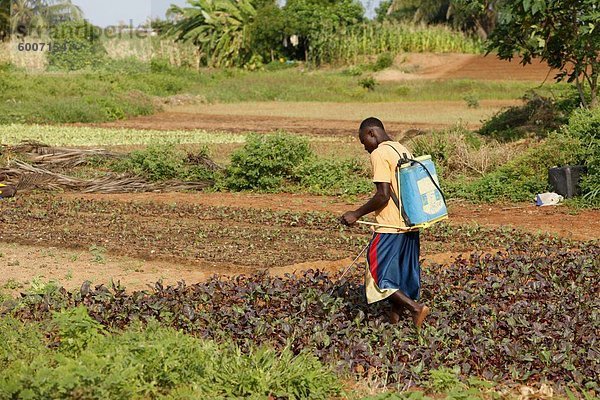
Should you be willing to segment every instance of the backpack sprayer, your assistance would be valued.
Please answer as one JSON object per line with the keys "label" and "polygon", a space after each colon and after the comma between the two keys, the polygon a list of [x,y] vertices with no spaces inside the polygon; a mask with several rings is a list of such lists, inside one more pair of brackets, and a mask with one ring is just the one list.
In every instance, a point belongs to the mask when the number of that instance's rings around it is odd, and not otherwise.
{"label": "backpack sprayer", "polygon": [[[392,145],[384,144],[394,150],[400,156],[395,170],[395,174],[401,199],[395,194],[392,187],[391,197],[399,211],[401,219],[405,222],[406,226],[402,227],[361,221],[356,221],[360,224],[369,226],[395,229],[400,233],[413,231],[427,228],[438,222],[447,219],[448,215],[445,197],[440,187],[435,166],[428,154],[414,159],[408,158],[407,154],[401,155]],[[341,280],[370,245],[368,243],[339,278]]]}
{"label": "backpack sprayer", "polygon": [[401,155],[392,145],[384,144],[394,150],[400,157],[396,167],[395,174],[401,199],[396,195],[392,188],[391,196],[400,213],[401,219],[405,222],[406,227],[386,225],[357,221],[362,224],[397,229],[401,232],[412,231],[427,228],[436,223],[448,218],[448,214],[445,197],[440,187],[435,166],[428,154],[414,159],[408,158],[407,154]]}

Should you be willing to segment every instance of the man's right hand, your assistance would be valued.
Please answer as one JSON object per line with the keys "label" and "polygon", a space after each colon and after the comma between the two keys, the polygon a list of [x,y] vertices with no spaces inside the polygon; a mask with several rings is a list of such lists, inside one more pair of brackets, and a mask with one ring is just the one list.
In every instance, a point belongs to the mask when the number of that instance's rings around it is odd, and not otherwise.
{"label": "man's right hand", "polygon": [[349,226],[353,225],[360,217],[356,211],[348,211],[342,215],[340,219],[340,223],[344,225]]}

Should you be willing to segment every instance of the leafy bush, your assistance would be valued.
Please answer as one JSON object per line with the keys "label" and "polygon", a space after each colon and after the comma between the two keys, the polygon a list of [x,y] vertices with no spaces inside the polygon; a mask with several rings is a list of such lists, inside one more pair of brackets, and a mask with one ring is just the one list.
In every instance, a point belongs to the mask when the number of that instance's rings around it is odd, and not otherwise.
{"label": "leafy bush", "polygon": [[579,151],[579,144],[577,140],[555,133],[549,136],[547,140],[531,148],[495,170],[474,181],[458,180],[454,182],[445,182],[451,196],[469,199],[475,201],[495,201],[499,200],[522,201],[531,201],[537,193],[545,192],[549,189],[548,178],[548,168],[557,165],[566,165],[577,162]]}
{"label": "leafy bush", "polygon": [[535,92],[530,92],[523,97],[525,104],[518,106],[514,106],[499,112],[485,122],[480,129],[478,133],[503,141],[509,141],[525,137],[529,134],[542,138],[546,136],[548,132],[554,130],[567,121],[568,116],[578,104],[572,95],[567,95],[557,100],[555,100],[537,95]]}
{"label": "leafy bush", "polygon": [[286,182],[297,178],[296,169],[312,155],[308,140],[297,136],[280,133],[273,135],[250,135],[244,147],[233,153],[230,165],[227,169],[226,187],[233,190],[274,190],[282,186]]}
{"label": "leafy bush", "polygon": [[114,162],[111,166],[114,171],[132,173],[143,177],[152,181],[159,181],[173,179],[177,179],[187,181],[200,181],[211,180],[215,179],[214,172],[201,163],[191,163],[190,160],[195,159],[202,159],[207,157],[208,152],[206,148],[202,148],[197,154],[188,154],[176,148],[174,144],[162,144],[158,145],[149,145],[145,149],[131,152],[125,159]]}
{"label": "leafy bush", "polygon": [[466,103],[468,108],[471,108],[476,109],[480,107],[479,99],[475,95],[471,94],[468,94],[463,97]]}
{"label": "leafy bush", "polygon": [[51,34],[53,50],[48,52],[48,57],[49,67],[54,68],[71,71],[90,67],[100,64],[106,55],[106,51],[100,42],[99,28],[93,26],[86,21],[70,21],[62,23],[52,30]]}
{"label": "leafy bush", "polygon": [[373,190],[373,185],[369,178],[369,174],[362,163],[357,159],[345,159],[341,160],[331,159],[315,159],[300,165],[296,171],[300,185],[303,189],[315,194],[334,195],[351,195],[371,193]]}
{"label": "leafy bush", "polygon": [[387,68],[391,67],[393,64],[394,58],[392,54],[390,53],[383,53],[378,56],[376,61],[373,66],[373,70],[376,71],[380,71]]}
{"label": "leafy bush", "polygon": [[60,350],[69,354],[79,354],[100,334],[104,332],[103,326],[94,319],[89,316],[86,307],[79,306],[71,309],[53,313],[53,326],[57,331],[58,336],[60,339]]}
{"label": "leafy bush", "polygon": [[577,110],[571,116],[567,125],[562,128],[562,133],[579,141],[581,147],[578,156],[578,161],[587,167],[587,174],[583,179],[581,183],[581,188],[584,199],[595,205],[600,205],[600,108],[588,110]]}
{"label": "leafy bush", "polygon": [[342,71],[341,72],[342,75],[353,76],[360,76],[364,73],[363,69],[359,66],[354,65],[347,68]]}
{"label": "leafy bush", "polygon": [[316,194],[339,195],[355,195],[372,191],[373,186],[368,179],[368,174],[364,167],[358,159],[323,159],[316,157],[310,147],[308,139],[288,134],[281,133],[273,135],[250,135],[244,147],[233,153],[230,166],[226,169],[225,187],[233,191],[246,190],[280,191],[285,190],[301,190]]}
{"label": "leafy bush", "polygon": [[104,335],[96,328],[97,322],[90,317],[83,306],[73,310],[54,313],[54,320],[61,328],[52,351],[45,347],[43,332],[33,324],[26,325],[6,316],[0,322],[0,358],[4,362],[0,376],[0,398],[27,398],[34,399],[57,398],[97,399],[118,398],[216,398],[270,397],[298,399],[303,398],[326,398],[340,394],[341,387],[335,376],[312,355],[302,351],[296,357],[289,348],[278,351],[265,347],[253,347],[244,352],[229,341],[221,344],[198,339],[169,328],[162,328],[152,321],[144,328],[137,323],[124,332]]}
{"label": "leafy bush", "polygon": [[368,76],[359,80],[359,85],[365,89],[369,90],[370,91],[374,91],[377,84],[375,80],[372,76]]}

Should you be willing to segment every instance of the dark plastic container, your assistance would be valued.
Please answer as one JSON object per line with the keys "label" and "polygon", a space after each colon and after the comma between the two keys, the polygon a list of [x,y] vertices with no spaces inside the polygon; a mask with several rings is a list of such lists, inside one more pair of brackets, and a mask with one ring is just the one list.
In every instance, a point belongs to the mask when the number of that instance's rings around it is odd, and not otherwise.
{"label": "dark plastic container", "polygon": [[566,198],[571,198],[577,195],[579,191],[579,184],[581,176],[586,172],[585,166],[577,165],[575,166],[554,167],[549,169],[548,174],[548,180],[554,192],[561,195]]}

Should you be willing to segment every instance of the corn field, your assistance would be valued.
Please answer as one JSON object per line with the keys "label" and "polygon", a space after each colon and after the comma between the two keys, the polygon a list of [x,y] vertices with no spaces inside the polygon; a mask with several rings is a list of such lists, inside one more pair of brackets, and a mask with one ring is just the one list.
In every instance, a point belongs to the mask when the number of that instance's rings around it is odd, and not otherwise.
{"label": "corn field", "polygon": [[198,68],[200,55],[197,47],[190,43],[175,42],[174,40],[158,37],[152,37],[143,39],[113,39],[105,41],[103,44],[110,59],[117,59],[134,58],[143,62],[148,62],[153,58],[163,59],[168,60],[171,65],[179,67]]}
{"label": "corn field", "polygon": [[396,24],[384,23],[382,24],[368,24],[341,30],[337,29],[323,30],[314,33],[310,40],[310,44],[307,55],[307,61],[316,64],[328,64],[339,65],[358,64],[364,62],[370,57],[387,52],[394,54],[405,52],[467,53],[482,53],[484,50],[482,42],[442,26],[418,26],[406,24]]}

